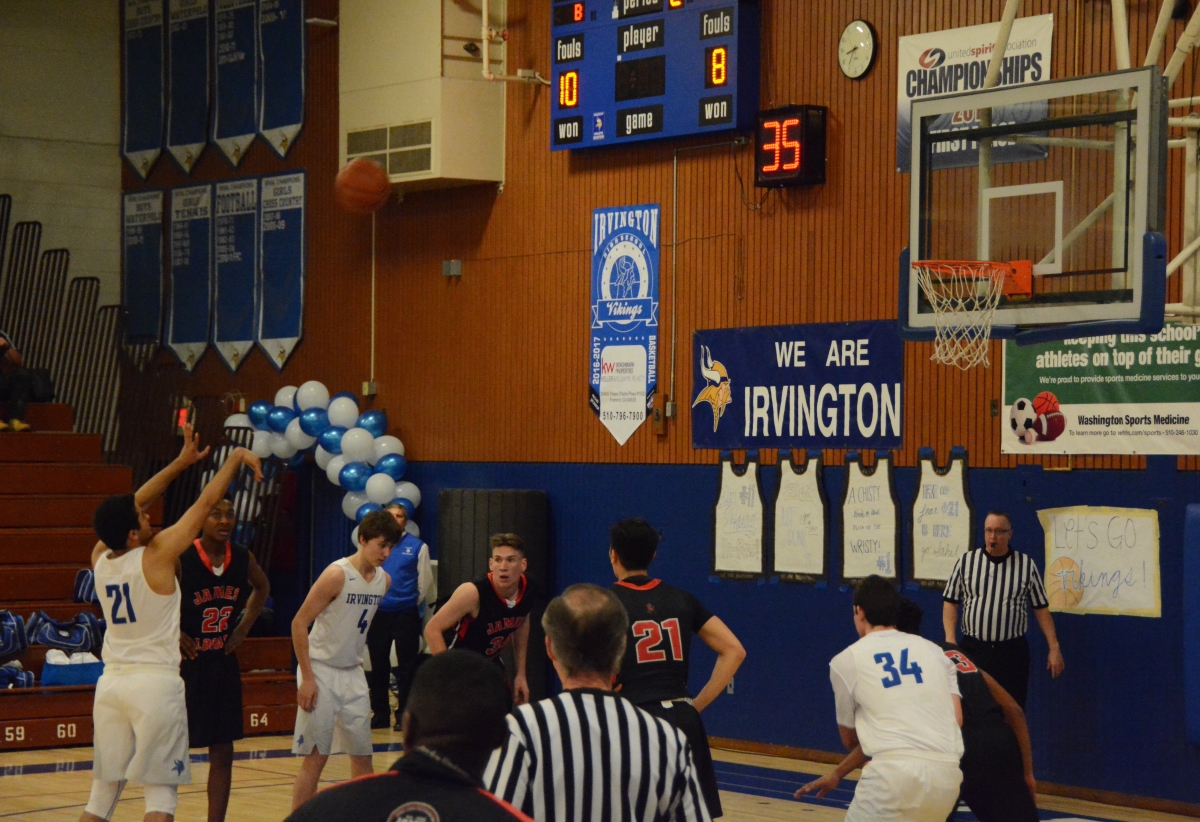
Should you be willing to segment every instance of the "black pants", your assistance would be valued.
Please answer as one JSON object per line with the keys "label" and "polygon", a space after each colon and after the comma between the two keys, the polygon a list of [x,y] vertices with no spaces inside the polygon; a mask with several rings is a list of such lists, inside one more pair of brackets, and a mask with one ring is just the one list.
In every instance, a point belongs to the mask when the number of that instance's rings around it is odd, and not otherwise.
{"label": "black pants", "polygon": [[1006,724],[990,727],[963,730],[964,754],[961,763],[963,778],[960,799],[968,805],[979,822],[1038,822],[1037,808],[1024,780],[1024,766],[1016,736]]}
{"label": "black pants", "polygon": [[639,703],[638,707],[657,717],[664,719],[683,732],[690,745],[697,779],[700,785],[710,816],[714,819],[723,815],[720,797],[706,732],[699,712],[689,703],[682,701],[674,701],[668,709],[662,702]]}
{"label": "black pants", "polygon": [[372,669],[367,675],[371,706],[375,723],[382,725],[389,716],[388,686],[391,672],[390,655],[391,645],[395,642],[397,662],[398,706],[396,716],[398,722],[404,711],[408,693],[415,671],[422,628],[422,622],[416,606],[405,610],[391,612],[377,611],[368,630],[367,643]]}
{"label": "black pants", "polygon": [[5,402],[7,411],[6,420],[25,420],[27,406],[31,399],[33,383],[32,374],[27,368],[17,367],[8,374],[0,373],[0,401]]}
{"label": "black pants", "polygon": [[1030,651],[1028,642],[1024,636],[1001,642],[987,642],[964,634],[959,646],[977,666],[992,676],[1024,710],[1027,698],[1030,667]]}

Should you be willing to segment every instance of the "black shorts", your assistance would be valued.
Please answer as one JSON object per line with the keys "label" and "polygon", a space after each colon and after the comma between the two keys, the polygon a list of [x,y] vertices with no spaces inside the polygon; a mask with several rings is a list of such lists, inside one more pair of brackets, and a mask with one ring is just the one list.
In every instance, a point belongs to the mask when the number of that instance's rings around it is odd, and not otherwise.
{"label": "black shorts", "polygon": [[642,709],[653,715],[669,722],[684,733],[691,747],[694,768],[710,815],[714,819],[723,815],[717,782],[706,733],[700,714],[691,704],[683,701],[670,702],[671,707],[664,707],[663,702],[650,702],[637,705]]}
{"label": "black shorts", "polygon": [[963,778],[960,797],[970,808],[979,822],[1037,822],[1039,812],[1024,780],[1024,766],[1015,733],[1006,725],[969,730],[963,734],[965,751],[961,763]]}
{"label": "black shorts", "polygon": [[216,653],[201,656],[193,660],[183,660],[180,672],[185,684],[185,695],[188,719],[189,746],[195,748],[230,743],[243,738],[243,713],[240,672],[236,654]]}

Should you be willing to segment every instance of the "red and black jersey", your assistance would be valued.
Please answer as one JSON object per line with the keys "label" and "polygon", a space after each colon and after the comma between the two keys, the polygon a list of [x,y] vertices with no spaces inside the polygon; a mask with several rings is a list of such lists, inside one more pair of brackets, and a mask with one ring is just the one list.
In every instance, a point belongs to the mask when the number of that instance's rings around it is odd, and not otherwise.
{"label": "red and black jersey", "polygon": [[180,630],[193,639],[198,656],[223,654],[225,645],[236,624],[237,615],[244,607],[251,589],[248,579],[249,553],[244,549],[227,543],[223,571],[219,576],[213,572],[213,566],[198,539],[180,557],[181,575],[180,579],[181,599]]}
{"label": "red and black jersey", "polygon": [[637,704],[689,697],[687,688],[689,657],[692,638],[713,615],[689,592],[639,574],[613,584],[612,589],[629,614],[630,630],[618,680],[621,695]]}
{"label": "red and black jersey", "polygon": [[1002,709],[993,697],[981,671],[957,645],[943,642],[939,644],[946,656],[956,667],[958,685],[960,690],[963,719],[962,729],[965,744],[967,736],[974,731],[985,728],[1007,727],[1007,723]]}
{"label": "red and black jersey", "polygon": [[452,647],[463,648],[481,653],[489,658],[496,659],[515,633],[524,623],[534,605],[527,578],[521,574],[514,604],[510,606],[496,591],[491,580],[492,575],[488,573],[472,580],[479,593],[479,612],[477,617],[466,616],[461,619],[455,631],[455,639]]}

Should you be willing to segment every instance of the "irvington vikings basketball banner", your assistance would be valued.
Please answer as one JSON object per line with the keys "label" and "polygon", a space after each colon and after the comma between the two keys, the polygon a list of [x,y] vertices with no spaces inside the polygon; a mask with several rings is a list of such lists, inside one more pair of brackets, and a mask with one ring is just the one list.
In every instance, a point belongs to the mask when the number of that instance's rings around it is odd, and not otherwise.
{"label": "irvington vikings basketball banner", "polygon": [[657,359],[659,239],[660,206],[653,204],[593,210],[592,230],[591,335],[589,403],[606,427],[622,446],[645,419],[656,389]]}
{"label": "irvington vikings basketball banner", "polygon": [[762,447],[787,449],[822,448],[899,449],[903,424],[903,348],[895,322],[860,322],[704,330],[693,332],[692,440],[695,448],[737,449]]}

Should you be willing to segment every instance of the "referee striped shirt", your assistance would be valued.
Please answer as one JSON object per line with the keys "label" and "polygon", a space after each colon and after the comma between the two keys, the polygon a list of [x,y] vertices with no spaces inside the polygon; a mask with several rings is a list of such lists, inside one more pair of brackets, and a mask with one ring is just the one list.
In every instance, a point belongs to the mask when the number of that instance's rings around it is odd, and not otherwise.
{"label": "referee striped shirt", "polygon": [[594,689],[574,689],[538,702],[521,706],[508,716],[510,738],[493,755],[484,775],[484,783],[490,791],[540,822],[679,822],[710,819],[694,770],[690,748],[682,732],[613,693]]}
{"label": "referee striped shirt", "polygon": [[1037,567],[1029,556],[1011,549],[1001,560],[993,559],[984,548],[975,548],[959,557],[947,583],[943,597],[945,601],[960,605],[962,612],[962,631],[966,635],[982,641],[997,642],[1014,639],[1025,635],[1028,625],[1028,607],[1045,608],[1049,604],[1043,582]]}

